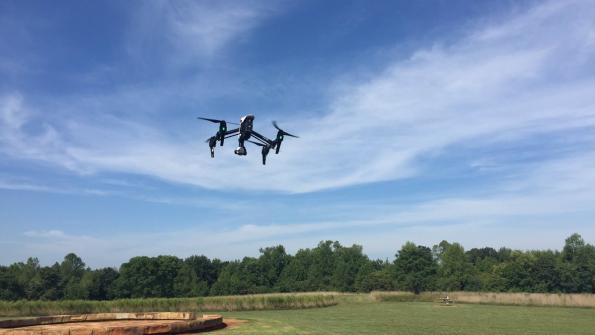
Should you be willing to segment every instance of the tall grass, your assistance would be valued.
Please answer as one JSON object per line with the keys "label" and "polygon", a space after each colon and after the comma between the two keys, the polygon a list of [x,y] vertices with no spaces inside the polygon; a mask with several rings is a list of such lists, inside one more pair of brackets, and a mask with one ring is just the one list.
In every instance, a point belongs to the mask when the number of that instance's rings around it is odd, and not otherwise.
{"label": "tall grass", "polygon": [[[368,294],[354,294],[331,292],[268,294],[187,298],[169,298],[125,299],[109,301],[93,301],[83,300],[61,301],[0,301],[0,316],[34,316],[68,314],[77,314],[111,312],[152,312],[156,311],[169,312],[187,311],[193,312],[265,310],[288,309],[299,309],[332,306],[339,303],[347,304],[375,301],[392,301],[409,302],[413,301],[430,302],[437,302],[444,296],[444,292],[424,292],[418,295],[408,292],[390,292],[379,291]],[[476,292],[448,292],[449,297],[457,303],[467,303],[513,305],[536,306],[580,307],[595,308],[595,294],[557,294],[535,293],[498,293]]]}
{"label": "tall grass", "polygon": [[276,309],[299,309],[331,306],[337,304],[336,294],[332,293],[302,293],[300,294],[270,294],[188,298],[159,298],[137,299],[126,299],[107,301],[73,300],[59,301],[0,301],[0,316],[32,316],[68,314],[77,314],[111,312],[191,311],[196,312],[221,311],[238,311]]}
{"label": "tall grass", "polygon": [[[537,306],[577,307],[595,308],[595,294],[562,294],[540,293],[500,293],[478,292],[449,292],[448,296],[456,302],[461,303],[491,304],[508,305]],[[378,301],[427,301],[425,302],[437,301],[446,294],[442,292],[423,292],[418,295],[408,292],[372,292],[370,295],[373,300]]]}
{"label": "tall grass", "polygon": [[499,293],[477,292],[454,292],[449,295],[456,301],[468,303],[493,304],[518,305],[535,306],[549,306],[572,307],[584,307],[595,308],[595,294],[563,294],[541,293]]}

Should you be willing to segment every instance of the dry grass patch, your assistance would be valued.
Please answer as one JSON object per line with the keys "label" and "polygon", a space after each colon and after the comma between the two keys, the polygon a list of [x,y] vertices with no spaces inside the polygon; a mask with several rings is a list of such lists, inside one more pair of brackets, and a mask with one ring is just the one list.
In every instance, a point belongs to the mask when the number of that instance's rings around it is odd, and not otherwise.
{"label": "dry grass patch", "polygon": [[233,311],[279,309],[299,309],[331,306],[337,304],[336,294],[328,292],[322,293],[267,294],[232,296],[185,298],[159,298],[137,299],[125,299],[106,301],[75,300],[69,301],[0,301],[0,316],[16,316],[72,314],[79,314],[111,312],[190,311],[204,312],[213,311]]}
{"label": "dry grass patch", "polygon": [[[479,292],[448,292],[448,296],[456,302],[461,303],[491,304],[502,305],[539,306],[574,307],[595,308],[595,294],[564,294],[542,293],[501,293]],[[446,294],[443,292],[423,292],[417,295],[410,292],[402,292],[398,291],[392,292],[381,292],[379,291],[370,293],[370,297],[375,301],[398,301],[407,302],[418,301],[427,302],[438,301]]]}
{"label": "dry grass patch", "polygon": [[595,294],[563,294],[541,293],[501,293],[467,292],[453,292],[449,294],[455,301],[469,303],[492,304],[513,305],[536,306],[580,307],[595,308]]}

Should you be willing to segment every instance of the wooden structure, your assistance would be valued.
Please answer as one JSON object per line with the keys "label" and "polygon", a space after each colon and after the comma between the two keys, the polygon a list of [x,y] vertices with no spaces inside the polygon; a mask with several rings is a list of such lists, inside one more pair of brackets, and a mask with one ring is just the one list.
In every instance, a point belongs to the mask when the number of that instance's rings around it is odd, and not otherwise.
{"label": "wooden structure", "polygon": [[125,335],[148,335],[171,334],[206,331],[225,327],[222,315],[203,315],[198,319],[194,313],[182,312],[156,312],[154,313],[108,313],[73,315],[46,316],[42,317],[7,320],[0,321],[0,335]]}

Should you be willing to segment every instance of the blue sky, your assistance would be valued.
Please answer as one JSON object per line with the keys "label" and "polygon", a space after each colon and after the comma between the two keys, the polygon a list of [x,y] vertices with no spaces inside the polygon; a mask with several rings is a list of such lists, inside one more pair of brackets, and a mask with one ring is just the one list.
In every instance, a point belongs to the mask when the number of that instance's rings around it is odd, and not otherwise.
{"label": "blue sky", "polygon": [[[589,242],[595,241],[595,7],[594,1],[234,1],[119,1],[87,2],[1,1],[0,12],[0,265],[36,256],[46,265],[60,259],[68,252],[76,252],[92,267],[117,265],[135,255],[173,254],[182,257],[199,254],[226,259],[258,254],[258,248],[283,243],[291,253],[326,239],[362,244],[371,257],[390,258],[408,240],[431,246],[444,239],[461,242],[465,247],[561,248],[564,238],[577,231]],[[212,160],[204,140],[214,133],[216,127],[196,120],[197,115],[235,121],[247,113],[256,114],[255,129],[273,137],[272,119],[301,138],[285,140],[281,155],[270,155],[267,166],[261,166],[258,148],[249,147],[247,158],[233,155],[234,141],[227,141]]]}

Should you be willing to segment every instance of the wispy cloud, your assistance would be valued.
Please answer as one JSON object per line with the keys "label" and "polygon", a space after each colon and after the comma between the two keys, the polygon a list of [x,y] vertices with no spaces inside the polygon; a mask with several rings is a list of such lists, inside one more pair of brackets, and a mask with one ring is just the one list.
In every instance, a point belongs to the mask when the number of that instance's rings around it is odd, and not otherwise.
{"label": "wispy cloud", "polygon": [[106,190],[90,188],[78,188],[59,186],[54,186],[42,184],[19,178],[15,179],[7,178],[0,178],[0,189],[19,191],[25,191],[49,193],[59,194],[78,195],[106,196],[113,195],[117,195],[121,193]]}
{"label": "wispy cloud", "polygon": [[33,191],[40,192],[51,192],[55,191],[58,192],[58,190],[54,190],[45,186],[41,185],[31,184],[33,183],[19,181],[17,182],[5,180],[0,180],[0,189],[15,190]]}
{"label": "wispy cloud", "polygon": [[280,9],[277,2],[252,0],[248,1],[223,2],[217,1],[189,1],[184,0],[175,2],[165,1],[155,1],[143,3],[132,20],[132,27],[127,38],[128,42],[128,50],[134,60],[147,60],[146,52],[151,52],[150,57],[154,57],[161,53],[166,64],[174,65],[197,66],[215,56],[221,56],[221,52],[225,47],[236,44],[243,40],[247,34],[263,20],[276,13]]}
{"label": "wispy cloud", "polygon": [[[0,96],[0,153],[20,159],[28,159],[51,162],[59,162],[60,165],[72,170],[83,172],[83,170],[67,152],[68,144],[62,141],[62,137],[58,132],[55,127],[46,122],[40,120],[37,113],[25,105],[23,96],[19,93],[13,93]],[[25,128],[29,127],[28,132]]]}
{"label": "wispy cloud", "polygon": [[170,7],[166,14],[171,22],[173,34],[181,39],[174,41],[179,48],[186,48],[198,53],[204,53],[211,55],[240,34],[247,31],[256,25],[258,21],[270,15],[274,10],[270,3],[255,1],[236,2],[232,6],[223,2],[201,2],[187,1],[183,2],[169,3]]}
{"label": "wispy cloud", "polygon": [[28,231],[24,232],[24,235],[28,237],[41,238],[63,238],[67,236],[65,235],[63,231],[59,230],[51,230],[43,231],[31,230],[33,231]]}

